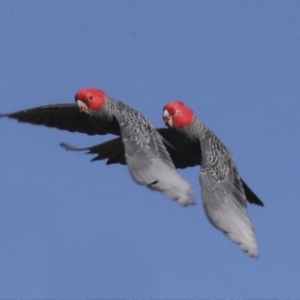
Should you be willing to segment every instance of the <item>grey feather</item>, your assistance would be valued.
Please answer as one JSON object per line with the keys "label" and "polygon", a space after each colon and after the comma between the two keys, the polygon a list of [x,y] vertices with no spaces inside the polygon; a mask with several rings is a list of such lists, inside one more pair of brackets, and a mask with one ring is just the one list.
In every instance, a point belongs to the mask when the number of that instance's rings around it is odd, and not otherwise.
{"label": "grey feather", "polygon": [[[192,167],[197,165],[201,165],[201,149],[199,139],[196,143],[185,139],[179,131],[166,128],[159,128],[156,129],[163,138],[164,145],[170,156],[175,168],[183,168]],[[114,164],[119,164],[126,165],[124,145],[121,138],[116,138],[88,148],[80,149],[82,148],[75,148],[78,150],[87,150],[91,154],[97,154],[97,156],[92,159],[92,161],[105,160],[107,165]],[[242,184],[241,188],[245,191],[246,198],[249,203],[264,206],[263,202],[258,197],[248,186],[242,178],[240,178]],[[64,146],[64,143],[62,143],[63,148],[69,148]]]}
{"label": "grey feather", "polygon": [[163,193],[172,200],[178,201],[181,205],[186,206],[194,204],[193,194],[191,186],[184,180],[176,170],[174,165],[162,141],[162,138],[148,120],[139,113],[128,106],[121,102],[117,102],[117,109],[114,114],[119,123],[121,133],[122,141],[124,145],[126,162],[128,166],[131,175],[138,184],[144,185],[152,189]]}
{"label": "grey feather", "polygon": [[202,190],[202,198],[206,214],[210,222],[217,228],[223,232],[233,241],[239,245],[242,250],[252,257],[258,257],[258,249],[253,226],[251,221],[247,214],[246,207],[247,205],[245,191],[240,177],[234,162],[232,158],[232,154],[214,133],[205,126],[199,119],[195,118],[192,124],[182,130],[190,139],[198,138],[201,146],[201,162],[200,183]]}
{"label": "grey feather", "polygon": [[127,164],[128,168],[133,179],[139,184],[146,186],[150,189],[164,193],[168,197],[184,206],[195,204],[191,187],[180,175],[177,171],[163,142],[162,137],[146,118],[134,109],[121,102],[106,96],[106,105],[99,111],[94,111],[90,110],[88,113],[96,127],[100,127],[107,121],[110,125],[113,121],[117,123],[118,132],[121,136],[121,140],[115,140],[116,145],[122,145],[123,153],[116,151],[115,155],[111,153],[110,143],[106,149],[101,144],[101,154],[97,146],[89,148],[77,148],[62,142],[61,146],[68,150],[78,151],[85,150],[91,153],[100,153],[95,159],[104,159],[109,155],[108,163],[120,163]]}
{"label": "grey feather", "polygon": [[239,201],[237,201],[237,197],[233,195],[232,186],[229,182],[219,182],[216,177],[208,172],[200,172],[200,182],[202,189],[202,196],[205,212],[210,222],[217,228],[226,234],[233,242],[237,243],[242,250],[246,252],[249,256],[257,258],[258,256],[258,249],[252,223],[247,215],[246,206]]}

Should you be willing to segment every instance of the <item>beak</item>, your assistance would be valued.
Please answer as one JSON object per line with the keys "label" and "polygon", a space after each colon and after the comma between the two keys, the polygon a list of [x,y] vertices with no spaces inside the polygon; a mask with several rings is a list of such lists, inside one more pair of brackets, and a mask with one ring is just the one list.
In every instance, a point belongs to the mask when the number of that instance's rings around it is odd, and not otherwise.
{"label": "beak", "polygon": [[78,99],[76,99],[76,102],[78,107],[80,111],[80,112],[84,112],[86,113],[88,112],[88,108],[86,104],[82,101]]}
{"label": "beak", "polygon": [[173,126],[173,122],[172,117],[166,109],[163,112],[163,119],[166,126],[171,127]]}

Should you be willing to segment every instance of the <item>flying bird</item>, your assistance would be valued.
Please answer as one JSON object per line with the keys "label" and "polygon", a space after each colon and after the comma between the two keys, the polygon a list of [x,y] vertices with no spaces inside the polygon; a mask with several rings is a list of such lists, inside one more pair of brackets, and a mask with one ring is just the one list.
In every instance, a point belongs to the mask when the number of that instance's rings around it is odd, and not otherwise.
{"label": "flying bird", "polygon": [[251,257],[258,257],[258,249],[255,235],[252,223],[246,212],[247,203],[245,191],[239,174],[231,153],[214,133],[209,129],[199,120],[191,109],[178,100],[165,105],[163,109],[163,118],[166,125],[177,130],[183,134],[187,140],[196,143],[200,143],[201,151],[201,169],[199,177],[202,193],[202,198],[205,212],[210,222],[218,229],[224,233]]}
{"label": "flying bird", "polygon": [[[242,250],[252,257],[258,258],[258,249],[255,235],[252,223],[247,214],[246,209],[247,205],[246,201],[263,207],[263,203],[246,184],[240,176],[233,160],[231,153],[214,133],[209,129],[195,116],[194,112],[180,101],[175,101],[166,105],[163,110],[163,118],[166,125],[170,128],[161,128],[156,130],[163,136],[163,141],[173,161],[176,168],[183,168],[201,165],[201,170],[199,179],[202,190],[202,196],[205,212],[212,225],[223,232],[233,241],[239,245]],[[116,138],[101,144],[87,148],[79,148],[63,143],[60,145],[69,150],[88,150],[88,153],[98,154],[93,160],[98,160],[107,159],[107,164],[111,164],[115,163],[126,164],[121,138]]]}
{"label": "flying bird", "polygon": [[96,135],[113,134],[121,136],[126,163],[132,177],[138,184],[146,186],[150,189],[164,193],[168,197],[173,200],[178,201],[181,205],[186,206],[194,204],[193,194],[191,186],[184,180],[176,170],[168,152],[163,144],[162,137],[146,118],[134,109],[120,101],[115,100],[108,96],[102,91],[97,89],[89,88],[78,91],[75,96],[76,104],[58,104],[43,106],[7,114],[0,114],[0,117],[7,117],[16,119],[20,122],[24,122],[56,128],[73,132],[78,132],[85,133],[89,135]]}

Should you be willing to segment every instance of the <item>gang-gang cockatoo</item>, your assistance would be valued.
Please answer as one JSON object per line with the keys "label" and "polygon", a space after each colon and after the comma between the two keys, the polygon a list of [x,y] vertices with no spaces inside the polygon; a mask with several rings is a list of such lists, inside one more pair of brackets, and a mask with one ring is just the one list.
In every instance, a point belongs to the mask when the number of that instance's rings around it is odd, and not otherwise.
{"label": "gang-gang cockatoo", "polygon": [[186,206],[194,204],[191,187],[180,175],[176,170],[168,152],[163,143],[163,138],[145,117],[135,110],[122,102],[113,99],[100,90],[92,88],[83,89],[76,93],[75,98],[76,104],[58,104],[43,106],[7,114],[0,114],[0,117],[7,117],[16,119],[20,122],[25,122],[39,125],[43,125],[73,132],[78,132],[85,133],[89,135],[98,135],[111,134],[120,135],[125,152],[126,163],[133,178],[138,184],[147,186],[151,189],[164,193],[168,197],[173,200],[178,201],[181,205]]}

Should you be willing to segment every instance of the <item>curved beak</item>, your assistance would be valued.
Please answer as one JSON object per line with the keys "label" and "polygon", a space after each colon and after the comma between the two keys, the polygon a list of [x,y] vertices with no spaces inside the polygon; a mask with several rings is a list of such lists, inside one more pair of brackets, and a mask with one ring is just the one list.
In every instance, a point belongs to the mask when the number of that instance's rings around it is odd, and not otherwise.
{"label": "curved beak", "polygon": [[88,107],[82,100],[78,99],[76,99],[76,102],[81,113],[82,112],[87,113],[88,111]]}
{"label": "curved beak", "polygon": [[172,117],[166,109],[163,112],[163,119],[166,126],[170,127],[174,126],[173,125]]}

